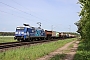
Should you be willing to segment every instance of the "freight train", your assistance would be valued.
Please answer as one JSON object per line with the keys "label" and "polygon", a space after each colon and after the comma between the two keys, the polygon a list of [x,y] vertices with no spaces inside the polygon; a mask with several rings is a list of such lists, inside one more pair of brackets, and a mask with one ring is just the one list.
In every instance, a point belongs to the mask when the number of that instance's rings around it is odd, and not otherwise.
{"label": "freight train", "polygon": [[20,41],[28,41],[41,40],[55,39],[57,39],[64,38],[62,39],[67,38],[71,38],[72,36],[72,38],[76,36],[74,35],[66,34],[54,31],[51,31],[45,30],[39,27],[35,28],[37,27],[32,27],[28,24],[24,24],[24,26],[20,26],[16,27],[15,35],[14,39]]}

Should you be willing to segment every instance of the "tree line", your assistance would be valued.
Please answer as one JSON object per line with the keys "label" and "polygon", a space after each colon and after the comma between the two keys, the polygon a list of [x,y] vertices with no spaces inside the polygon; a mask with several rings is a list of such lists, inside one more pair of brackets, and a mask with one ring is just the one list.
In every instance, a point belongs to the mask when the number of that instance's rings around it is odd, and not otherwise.
{"label": "tree line", "polygon": [[0,32],[0,36],[14,36],[15,34],[15,32]]}
{"label": "tree line", "polygon": [[90,60],[90,0],[78,0],[79,2],[78,3],[82,6],[80,6],[82,10],[80,12],[79,17],[80,15],[80,20],[79,21],[75,23],[77,25],[78,29],[78,31],[76,32],[80,33],[81,37],[81,41],[79,45],[78,50],[74,58],[76,58],[73,60]]}
{"label": "tree line", "polygon": [[80,33],[82,40],[83,38],[86,42],[86,40],[89,41],[90,41],[90,0],[79,0],[79,2],[78,3],[82,6],[80,6],[82,10],[80,12],[79,17],[80,15],[80,20],[79,21],[75,23],[77,25],[78,29],[78,31],[76,32]]}
{"label": "tree line", "polygon": [[78,2],[81,6],[80,5],[81,9],[80,14],[79,13],[80,19],[79,21],[75,23],[77,25],[78,29],[78,31],[76,32],[80,33],[81,37],[81,41],[79,45],[78,50],[74,58],[76,58],[73,60],[90,60],[90,0],[77,0],[80,2]]}

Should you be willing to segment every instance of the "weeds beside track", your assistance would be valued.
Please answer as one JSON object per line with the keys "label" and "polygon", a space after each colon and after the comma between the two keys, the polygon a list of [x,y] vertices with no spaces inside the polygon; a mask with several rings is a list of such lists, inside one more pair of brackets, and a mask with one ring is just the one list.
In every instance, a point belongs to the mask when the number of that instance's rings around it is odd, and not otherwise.
{"label": "weeds beside track", "polygon": [[11,50],[4,52],[0,53],[0,59],[3,60],[35,60],[40,57],[45,55],[61,47],[67,43],[77,39],[73,38],[73,39],[69,39],[61,40],[53,42],[52,42],[45,44],[41,44],[36,46],[24,47],[18,48],[20,49]]}
{"label": "weeds beside track", "polygon": [[58,41],[56,39],[54,40],[47,40],[37,41],[25,42],[10,42],[4,43],[0,43],[0,49],[2,49],[14,47],[27,45],[40,43],[49,42],[54,41]]}

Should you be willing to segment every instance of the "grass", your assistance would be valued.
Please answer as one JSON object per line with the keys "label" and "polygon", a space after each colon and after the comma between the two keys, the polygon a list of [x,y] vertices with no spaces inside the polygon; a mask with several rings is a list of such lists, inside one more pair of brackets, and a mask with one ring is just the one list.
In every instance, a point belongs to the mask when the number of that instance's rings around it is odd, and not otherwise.
{"label": "grass", "polygon": [[76,55],[75,54],[74,60],[90,60],[90,41],[86,42],[81,41],[78,48]]}
{"label": "grass", "polygon": [[71,52],[71,48],[73,48],[73,44],[71,44],[67,49],[63,51],[63,53],[67,53]]}
{"label": "grass", "polygon": [[1,36],[0,37],[0,43],[11,42],[17,41],[13,39],[15,38],[13,37],[9,37],[3,36],[5,37]]}
{"label": "grass", "polygon": [[73,46],[73,44],[71,44],[67,49],[62,51],[63,53],[62,54],[58,54],[51,58],[50,60],[63,60],[66,55],[66,53],[70,52],[72,50],[70,50]]}
{"label": "grass", "polygon": [[49,60],[62,60],[65,56],[65,54],[58,54],[56,55]]}
{"label": "grass", "polygon": [[73,39],[69,39],[61,40],[55,42],[51,42],[46,44],[42,44],[34,46],[26,47],[22,47],[18,49],[10,50],[9,50],[5,52],[0,53],[0,59],[3,60],[36,60],[36,59],[48,54],[49,53],[61,47],[67,43],[77,39],[73,38]]}

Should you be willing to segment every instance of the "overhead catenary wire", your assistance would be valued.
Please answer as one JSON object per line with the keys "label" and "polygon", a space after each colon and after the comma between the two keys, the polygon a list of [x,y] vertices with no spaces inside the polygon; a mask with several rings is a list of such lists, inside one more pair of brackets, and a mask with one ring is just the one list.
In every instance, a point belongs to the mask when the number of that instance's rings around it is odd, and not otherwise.
{"label": "overhead catenary wire", "polygon": [[[43,19],[33,15],[22,10],[14,7],[2,2],[0,2],[2,4],[14,9],[24,13],[34,17],[35,18],[39,19],[37,21],[37,22],[41,22],[43,24],[47,22],[47,20],[49,24],[51,22],[47,19]],[[26,17],[16,16],[23,19],[32,21],[33,23],[33,20],[25,18]],[[44,20],[42,22],[39,20]],[[17,15],[15,15],[13,14],[15,16]],[[20,4],[19,3],[19,5],[20,5]],[[23,7],[23,6],[22,5],[22,7]],[[29,9],[28,8],[28,10],[29,10]],[[12,14],[11,14],[11,15],[12,15]]]}
{"label": "overhead catenary wire", "polygon": [[31,10],[23,6],[17,2],[13,0],[10,1],[12,1],[18,5],[30,11],[31,11]]}
{"label": "overhead catenary wire", "polygon": [[43,20],[31,14],[19,9],[11,6],[5,3],[1,2],[0,3],[5,5],[14,9],[22,12],[29,15],[41,20]]}
{"label": "overhead catenary wire", "polygon": [[20,16],[10,13],[3,11],[0,10],[0,12],[4,13],[15,16],[26,20],[31,20],[24,17]]}
{"label": "overhead catenary wire", "polygon": [[[19,3],[14,0],[10,0],[12,1],[18,5],[26,9],[28,9],[26,10],[33,12],[31,10],[24,6],[23,6]],[[39,18],[38,16],[39,19],[44,20],[45,20],[45,19]],[[35,13],[35,12],[34,11],[34,13]],[[47,20],[48,19],[46,19],[46,20]]]}

